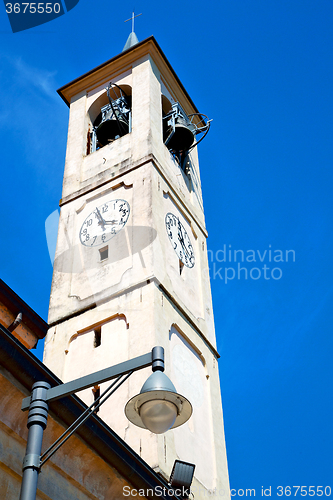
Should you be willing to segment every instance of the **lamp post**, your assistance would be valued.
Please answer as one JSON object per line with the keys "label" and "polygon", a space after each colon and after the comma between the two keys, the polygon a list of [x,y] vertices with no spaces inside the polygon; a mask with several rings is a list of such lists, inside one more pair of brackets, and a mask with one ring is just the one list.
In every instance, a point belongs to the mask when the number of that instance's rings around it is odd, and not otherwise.
{"label": "lamp post", "polygon": [[[29,410],[27,426],[28,426],[28,435],[26,453],[23,462],[23,473],[20,500],[36,500],[38,474],[45,463],[62,445],[117,389],[133,372],[152,365],[153,373],[147,380],[143,386],[140,393],[129,401],[125,408],[126,417],[136,425],[147,429],[158,434],[183,424],[189,419],[192,413],[192,406],[186,398],[178,394],[170,379],[164,373],[164,351],[163,347],[156,346],[149,353],[58,386],[51,388],[47,382],[38,382],[33,385],[31,396],[24,399],[22,405],[22,411]],[[48,404],[53,401],[73,394],[82,390],[115,379],[111,384],[45,452],[41,454],[43,434],[47,424]]]}

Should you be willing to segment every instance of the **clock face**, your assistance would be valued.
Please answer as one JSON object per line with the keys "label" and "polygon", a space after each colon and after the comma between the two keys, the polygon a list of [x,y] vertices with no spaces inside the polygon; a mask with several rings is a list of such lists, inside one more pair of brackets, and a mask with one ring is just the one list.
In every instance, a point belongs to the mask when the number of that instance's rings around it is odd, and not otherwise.
{"label": "clock face", "polygon": [[165,219],[165,223],[168,236],[171,243],[178,257],[186,267],[192,268],[195,264],[195,260],[193,248],[189,237],[184,227],[180,221],[178,217],[171,213],[167,213]]}
{"label": "clock face", "polygon": [[129,217],[130,209],[129,203],[127,201],[120,199],[110,201],[106,202],[95,209],[85,220],[80,230],[79,236],[82,244],[89,247],[94,247],[105,243],[117,234],[125,225]]}

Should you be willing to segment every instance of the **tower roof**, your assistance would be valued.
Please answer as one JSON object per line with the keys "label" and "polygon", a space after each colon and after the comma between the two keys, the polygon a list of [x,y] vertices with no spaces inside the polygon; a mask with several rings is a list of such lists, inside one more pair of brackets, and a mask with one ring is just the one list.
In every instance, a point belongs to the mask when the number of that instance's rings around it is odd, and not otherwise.
{"label": "tower roof", "polygon": [[123,52],[128,49],[132,47],[138,43],[139,41],[134,31],[132,31],[128,37],[128,38],[122,52]]}

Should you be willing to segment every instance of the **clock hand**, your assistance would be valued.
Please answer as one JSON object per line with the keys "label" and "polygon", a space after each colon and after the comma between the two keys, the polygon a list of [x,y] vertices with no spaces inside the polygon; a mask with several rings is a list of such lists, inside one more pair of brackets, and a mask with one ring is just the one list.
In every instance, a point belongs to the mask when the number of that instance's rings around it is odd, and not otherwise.
{"label": "clock hand", "polygon": [[104,228],[106,222],[103,218],[100,212],[96,206],[96,213],[97,217],[99,220],[98,224],[103,226],[103,230],[105,230],[105,226]]}
{"label": "clock hand", "polygon": [[184,245],[184,241],[181,227],[180,222],[178,219],[178,238],[180,242],[182,245],[183,247]]}
{"label": "clock hand", "polygon": [[184,240],[180,223],[179,219],[178,222],[178,238],[180,242],[184,252],[187,256],[189,259],[190,257],[190,255],[187,248],[186,247]]}
{"label": "clock hand", "polygon": [[103,226],[103,230],[105,230],[105,225],[112,225],[117,223],[117,220],[106,221],[102,216],[98,208],[96,206],[96,214],[99,220],[98,224]]}
{"label": "clock hand", "polygon": [[190,255],[187,248],[186,248],[184,240],[182,240],[184,239],[180,240],[181,244],[182,247],[184,252],[187,256],[189,259],[190,257]]}
{"label": "clock hand", "polygon": [[110,221],[104,221],[104,224],[116,224],[117,222],[117,220],[114,220]]}

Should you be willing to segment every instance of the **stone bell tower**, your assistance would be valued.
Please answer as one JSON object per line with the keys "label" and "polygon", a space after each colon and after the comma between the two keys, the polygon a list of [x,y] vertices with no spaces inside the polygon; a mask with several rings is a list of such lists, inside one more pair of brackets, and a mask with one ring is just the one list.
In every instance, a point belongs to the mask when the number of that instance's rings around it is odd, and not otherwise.
{"label": "stone bell tower", "polygon": [[[132,43],[120,54],[61,88],[58,92],[70,109],[67,149],[56,254],[49,311],[50,328],[45,342],[44,361],[64,382],[150,351],[153,346],[160,345],[165,349],[166,372],[180,393],[191,401],[194,413],[188,423],[159,436],[130,424],[124,414],[124,406],[140,389],[150,372],[149,368],[133,375],[100,409],[98,415],[154,468],[169,478],[175,458],[197,464],[192,488],[195,498],[203,498],[208,494],[229,497],[229,488],[214,325],[208,269],[205,226],[196,143],[200,135],[207,132],[209,125],[197,109],[154,38]],[[83,391],[78,395],[90,405],[103,387]]]}

